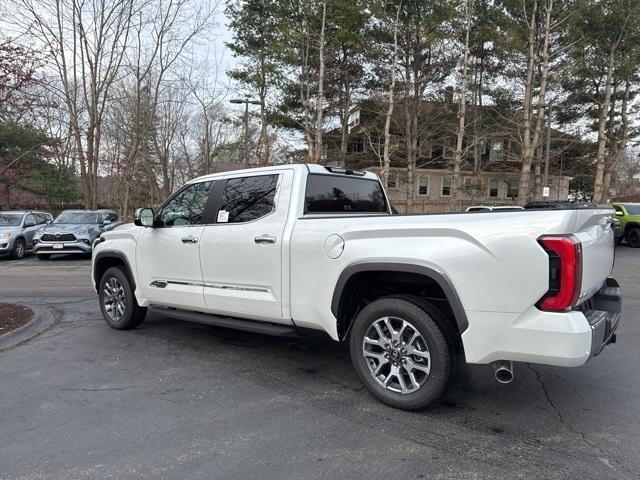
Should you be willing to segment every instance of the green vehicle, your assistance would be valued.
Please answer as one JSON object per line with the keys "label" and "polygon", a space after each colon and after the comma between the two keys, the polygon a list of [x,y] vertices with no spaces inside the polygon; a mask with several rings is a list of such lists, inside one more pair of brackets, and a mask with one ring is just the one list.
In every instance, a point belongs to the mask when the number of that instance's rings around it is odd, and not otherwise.
{"label": "green vehicle", "polygon": [[640,248],[640,203],[612,203],[611,205],[616,211],[615,216],[620,222],[621,229],[624,234],[624,239],[630,247]]}

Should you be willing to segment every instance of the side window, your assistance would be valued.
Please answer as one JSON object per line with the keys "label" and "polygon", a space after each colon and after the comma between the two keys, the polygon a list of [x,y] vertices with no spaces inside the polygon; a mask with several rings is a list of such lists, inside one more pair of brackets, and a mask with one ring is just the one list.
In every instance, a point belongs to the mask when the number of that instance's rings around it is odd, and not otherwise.
{"label": "side window", "polygon": [[278,175],[262,175],[229,179],[226,184],[217,217],[218,223],[238,223],[252,221],[271,213],[275,208],[275,199],[278,180]]}
{"label": "side window", "polygon": [[107,212],[105,215],[105,220],[107,220],[111,222],[112,223],[114,223],[118,221],[118,216],[116,213],[112,212]]}
{"label": "side window", "polygon": [[25,227],[29,227],[37,225],[37,222],[35,216],[32,214],[28,214],[25,219],[24,224]]}
{"label": "side window", "polygon": [[36,224],[41,225],[45,223],[46,223],[46,218],[44,214],[40,213],[35,213],[34,215],[36,220]]}
{"label": "side window", "polygon": [[160,217],[164,225],[169,227],[174,226],[183,226],[194,225],[202,223],[207,202],[211,186],[213,182],[203,182],[188,186],[171,199],[164,207],[161,212]]}

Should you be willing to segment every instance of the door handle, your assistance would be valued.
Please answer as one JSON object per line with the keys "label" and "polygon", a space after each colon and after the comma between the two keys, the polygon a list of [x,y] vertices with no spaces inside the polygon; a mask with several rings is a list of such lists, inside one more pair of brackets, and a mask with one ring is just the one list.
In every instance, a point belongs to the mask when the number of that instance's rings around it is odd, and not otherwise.
{"label": "door handle", "polygon": [[194,244],[198,243],[198,239],[196,237],[189,235],[190,236],[186,236],[181,239],[182,243],[186,244],[189,243]]}
{"label": "door handle", "polygon": [[270,244],[276,243],[276,238],[277,237],[266,234],[262,235],[254,238],[254,242],[259,244],[262,243],[272,243]]}

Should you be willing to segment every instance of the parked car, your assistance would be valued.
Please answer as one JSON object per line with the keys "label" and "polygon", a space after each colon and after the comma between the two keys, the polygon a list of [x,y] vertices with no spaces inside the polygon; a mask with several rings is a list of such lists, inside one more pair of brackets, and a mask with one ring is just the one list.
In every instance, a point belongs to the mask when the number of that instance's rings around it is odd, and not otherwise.
{"label": "parked car", "polygon": [[148,311],[192,321],[277,335],[290,335],[310,329],[327,333],[333,340],[349,342],[352,360],[359,378],[375,397],[393,406],[411,410],[423,408],[438,399],[455,378],[455,363],[494,364],[496,380],[507,383],[513,376],[512,360],[568,367],[582,365],[613,341],[620,317],[621,289],[609,275],[615,258],[610,208],[506,212],[499,215],[440,214],[434,215],[392,215],[385,192],[376,174],[312,165],[283,165],[204,176],[187,184],[156,211],[146,208],[137,210],[134,223],[102,234],[96,243],[91,271],[104,320],[114,329],[132,329],[141,324]]}
{"label": "parked car", "polygon": [[34,238],[34,246],[33,250],[39,259],[46,260],[50,258],[52,254],[78,254],[91,255],[94,241],[104,232],[112,229],[119,225],[117,213],[112,210],[65,210],[51,223],[38,230]]}
{"label": "parked car", "polygon": [[616,210],[615,217],[620,223],[620,229],[622,233],[622,236],[629,246],[636,248],[640,248],[640,203],[612,203],[611,206]]}
{"label": "parked car", "polygon": [[476,206],[471,206],[466,209],[466,212],[482,212],[503,211],[514,211],[523,210],[522,206],[513,205],[491,206],[481,205]]}
{"label": "parked car", "polygon": [[52,220],[52,216],[49,212],[20,210],[12,211],[0,212],[0,254],[6,253],[10,254],[11,258],[18,259],[23,258],[27,250],[33,247],[34,236],[37,230],[41,228]]}

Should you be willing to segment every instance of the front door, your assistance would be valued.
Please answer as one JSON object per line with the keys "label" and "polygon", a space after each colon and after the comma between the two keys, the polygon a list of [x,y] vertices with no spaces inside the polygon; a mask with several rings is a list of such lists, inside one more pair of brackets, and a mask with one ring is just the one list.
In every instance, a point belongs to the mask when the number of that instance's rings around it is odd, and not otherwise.
{"label": "front door", "polygon": [[186,186],[167,202],[159,213],[160,225],[156,228],[145,228],[138,239],[137,265],[140,286],[143,296],[153,304],[180,307],[198,308],[204,306],[202,274],[200,264],[200,241],[202,237],[206,215],[206,209],[213,182],[207,181]]}
{"label": "front door", "polygon": [[33,239],[36,232],[42,226],[34,214],[30,213],[25,216],[24,223],[23,234],[27,248],[33,248]]}
{"label": "front door", "polygon": [[282,304],[283,233],[287,218],[293,175],[292,170],[283,170],[273,174],[252,174],[228,178],[220,199],[215,224],[206,226],[201,243],[201,257],[204,285],[204,295],[207,309],[220,314],[227,313],[254,319],[290,323],[283,319]]}

